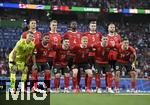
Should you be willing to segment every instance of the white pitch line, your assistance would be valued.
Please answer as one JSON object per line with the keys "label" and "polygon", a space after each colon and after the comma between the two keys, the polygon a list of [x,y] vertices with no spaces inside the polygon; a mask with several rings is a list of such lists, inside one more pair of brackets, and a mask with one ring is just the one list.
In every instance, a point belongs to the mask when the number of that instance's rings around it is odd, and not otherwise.
{"label": "white pitch line", "polygon": [[129,95],[132,96],[150,96],[150,94],[137,94],[139,93],[131,94],[124,93],[122,94],[115,94],[113,95],[118,95],[129,96]]}

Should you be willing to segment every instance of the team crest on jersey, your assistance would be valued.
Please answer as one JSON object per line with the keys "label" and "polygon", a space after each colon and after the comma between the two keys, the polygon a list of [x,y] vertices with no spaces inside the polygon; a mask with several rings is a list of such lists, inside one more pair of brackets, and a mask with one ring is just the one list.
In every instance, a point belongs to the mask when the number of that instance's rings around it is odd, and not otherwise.
{"label": "team crest on jersey", "polygon": [[80,34],[77,34],[77,37],[80,38]]}

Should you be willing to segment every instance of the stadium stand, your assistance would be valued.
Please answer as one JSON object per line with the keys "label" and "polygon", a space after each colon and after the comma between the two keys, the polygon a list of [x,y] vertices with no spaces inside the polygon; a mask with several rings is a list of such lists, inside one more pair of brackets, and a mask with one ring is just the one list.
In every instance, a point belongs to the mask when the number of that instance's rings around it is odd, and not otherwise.
{"label": "stadium stand", "polygon": [[150,1],[144,0],[10,0],[8,1],[2,0],[0,1],[7,2],[17,3],[32,4],[39,4],[50,5],[48,4],[55,5],[60,5],[58,6],[62,5],[75,6],[82,6],[93,7],[108,8],[143,8],[148,9],[146,8],[150,7]]}

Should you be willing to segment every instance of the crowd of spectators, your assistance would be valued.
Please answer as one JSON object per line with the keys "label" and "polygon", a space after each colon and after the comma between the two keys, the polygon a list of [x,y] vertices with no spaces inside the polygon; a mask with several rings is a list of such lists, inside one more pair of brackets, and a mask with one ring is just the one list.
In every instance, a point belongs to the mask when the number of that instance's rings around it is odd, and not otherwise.
{"label": "crowd of spectators", "polygon": [[[147,10],[150,6],[150,1],[148,0],[8,0],[7,2],[19,3],[32,4],[37,4],[52,5],[60,5],[75,6],[83,6],[92,7],[107,8],[147,8]],[[7,1],[4,0],[0,0],[5,2]]]}
{"label": "crowd of spectators", "polygon": [[59,4],[60,5],[64,5],[79,6],[84,6],[93,7],[108,8],[116,8],[114,7],[119,8],[148,8],[150,2],[149,2],[146,0],[52,0],[52,4],[55,5]]}

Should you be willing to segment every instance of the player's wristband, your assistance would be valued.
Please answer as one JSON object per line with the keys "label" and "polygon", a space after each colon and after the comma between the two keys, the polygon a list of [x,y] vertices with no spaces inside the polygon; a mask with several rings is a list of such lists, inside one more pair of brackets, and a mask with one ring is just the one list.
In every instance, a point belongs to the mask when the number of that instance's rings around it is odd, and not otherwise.
{"label": "player's wristband", "polygon": [[13,61],[8,62],[14,65],[17,63]]}
{"label": "player's wristband", "polygon": [[33,52],[33,55],[36,55],[37,53],[38,52]]}

